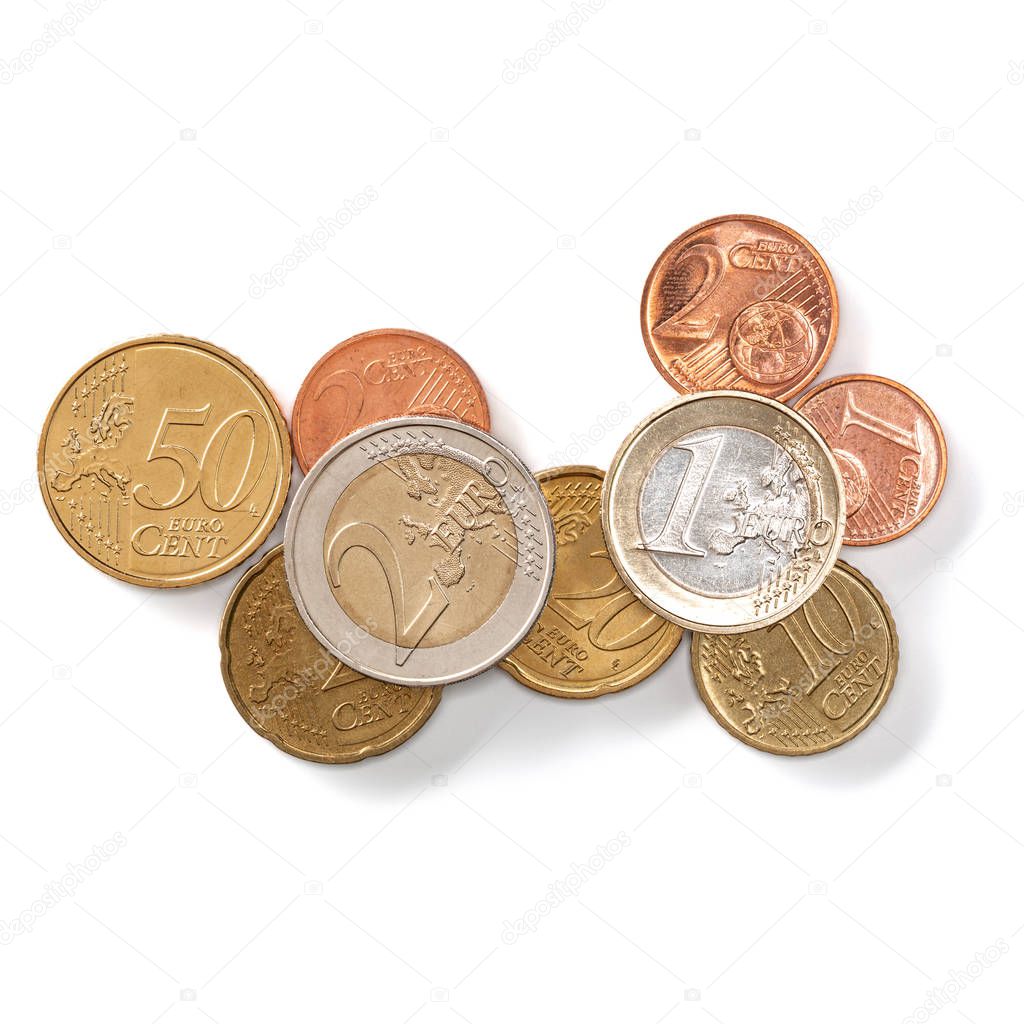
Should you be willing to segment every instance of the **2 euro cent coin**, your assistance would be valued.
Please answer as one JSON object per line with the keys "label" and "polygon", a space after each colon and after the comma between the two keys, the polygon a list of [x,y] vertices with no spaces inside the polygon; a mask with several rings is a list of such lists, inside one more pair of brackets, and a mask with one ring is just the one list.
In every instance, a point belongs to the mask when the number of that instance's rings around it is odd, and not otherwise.
{"label": "2 euro cent coin", "polygon": [[819,373],[834,345],[838,323],[838,300],[833,278],[821,256],[807,240],[788,226],[760,216],[732,215],[705,221],[684,232],[665,249],[648,276],[641,304],[641,327],[648,353],[660,373],[678,392],[691,393],[715,389],[735,389],[784,400],[802,391]]}
{"label": "2 euro cent coin", "polygon": [[845,519],[844,495],[837,465],[826,443],[803,417],[772,399],[733,392],[711,392],[682,399],[644,419],[622,445],[613,460],[603,494],[602,515],[609,553],[623,580],[643,602],[667,619],[699,632],[738,633],[776,622],[812,596],[835,563],[842,542]]}
{"label": "2 euro cent coin", "polygon": [[364,675],[396,684],[434,686],[476,675],[500,660],[522,640],[543,608],[552,581],[555,545],[551,519],[540,487],[518,457],[486,433],[468,425],[434,416],[397,419],[365,428],[336,445],[319,460],[300,486],[288,518],[285,540],[286,571],[297,608],[318,641],[337,658]]}
{"label": "2 euro cent coin", "polygon": [[434,416],[454,418],[488,431],[490,424],[485,394],[473,370],[453,349],[426,334],[406,329],[377,329],[351,337],[325,354],[308,373],[296,399],[292,420],[293,441],[299,466],[306,473],[322,454],[352,432],[373,423],[400,416]]}

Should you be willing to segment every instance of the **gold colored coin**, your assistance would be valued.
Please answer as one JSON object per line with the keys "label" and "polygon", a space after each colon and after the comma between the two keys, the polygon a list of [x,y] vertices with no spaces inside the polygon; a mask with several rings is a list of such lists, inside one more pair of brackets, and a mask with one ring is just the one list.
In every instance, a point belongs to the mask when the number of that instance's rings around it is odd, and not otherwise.
{"label": "gold colored coin", "polygon": [[552,589],[544,609],[525,640],[499,664],[518,681],[539,692],[561,697],[588,698],[625,689],[650,676],[676,649],[685,631],[663,619],[638,601],[617,573],[607,551],[600,514],[604,472],[589,466],[570,466],[546,470],[536,475],[553,518],[557,555]]}
{"label": "gold colored coin", "polygon": [[84,560],[120,580],[151,587],[177,587],[203,582],[230,570],[257,550],[272,530],[287,497],[291,468],[291,448],[286,423],[272,394],[256,374],[234,356],[209,343],[179,336],[158,336],[131,341],[101,353],[73,376],[59,394],[46,418],[38,448],[39,481],[48,511],[66,541]]}
{"label": "gold colored coin", "polygon": [[416,733],[439,705],[442,687],[408,687],[371,680],[349,668],[323,650],[300,618],[288,587],[282,546],[277,546],[245,573],[230,596],[221,624],[222,676],[234,705],[250,727],[284,751],[300,758],[325,763],[350,763],[390,751]]}
{"label": "gold colored coin", "polygon": [[692,666],[700,695],[717,721],[740,740],[765,752],[788,755],[805,755],[825,751],[851,740],[875,719],[890,694],[898,667],[898,638],[890,609],[873,584],[853,567],[839,560],[817,592],[796,611],[767,627],[737,635],[694,634],[691,649]]}

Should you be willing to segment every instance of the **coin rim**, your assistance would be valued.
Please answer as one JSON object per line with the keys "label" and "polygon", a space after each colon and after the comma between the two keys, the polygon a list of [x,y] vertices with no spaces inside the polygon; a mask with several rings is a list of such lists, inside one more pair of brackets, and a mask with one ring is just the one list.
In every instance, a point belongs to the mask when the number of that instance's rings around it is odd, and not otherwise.
{"label": "coin rim", "polygon": [[702,674],[699,670],[698,648],[701,635],[711,635],[693,632],[690,647],[690,662],[695,685],[700,696],[708,710],[716,720],[728,733],[748,746],[765,753],[790,757],[809,756],[824,753],[848,742],[859,735],[878,718],[892,691],[899,666],[899,637],[894,617],[888,604],[875,585],[864,574],[842,559],[836,561],[831,571],[842,569],[854,577],[880,605],[889,635],[889,645],[891,653],[890,668],[887,679],[878,693],[870,711],[847,733],[828,744],[815,749],[777,749],[755,740],[738,730],[725,718],[707,693]]}
{"label": "coin rim", "polygon": [[[831,449],[814,426],[801,414],[779,401],[754,393],[729,390],[715,390],[683,395],[651,413],[637,424],[620,445],[612,459],[608,473],[611,483],[602,490],[602,522],[609,553],[620,576],[641,602],[668,620],[696,632],[734,634],[750,631],[773,624],[797,609],[812,596],[837,561],[845,530],[845,494],[838,467]],[[644,592],[631,578],[618,554],[618,544],[611,526],[610,504],[620,466],[628,451],[640,435],[664,416],[688,403],[719,398],[735,398],[770,406],[786,417],[796,420],[798,425],[819,442],[826,464],[830,465],[835,478],[837,501],[835,536],[829,550],[829,562],[816,587],[806,589],[800,597],[793,599],[781,609],[756,622],[739,625],[720,625],[694,621],[669,612]]]}
{"label": "coin rim", "polygon": [[[243,574],[236,583],[222,612],[219,635],[222,678],[229,696],[243,720],[258,735],[286,753],[307,761],[326,764],[349,764],[392,751],[416,734],[432,716],[440,701],[443,687],[417,688],[429,697],[425,710],[414,722],[411,728],[405,723],[381,745],[368,741],[360,747],[344,754],[326,755],[300,750],[283,739],[264,730],[238,694],[231,665],[231,655],[228,635],[237,606],[251,581],[269,567],[269,563],[277,556],[284,558],[284,544],[279,544],[266,553]],[[325,650],[324,654],[336,661],[330,653]]]}
{"label": "coin rim", "polygon": [[769,225],[794,237],[813,255],[823,269],[829,290],[833,313],[830,330],[820,357],[813,366],[813,372],[801,376],[793,385],[776,396],[764,396],[753,390],[740,393],[771,397],[775,401],[786,402],[806,388],[820,375],[833,350],[837,336],[840,315],[838,295],[833,275],[828,265],[820,253],[804,236],[788,225],[774,219],[751,214],[731,214],[711,218],[700,222],[687,229],[671,241],[663,250],[649,271],[642,294],[640,306],[641,332],[648,355],[657,370],[676,392],[683,395],[708,393],[706,391],[690,392],[681,390],[679,383],[666,368],[655,350],[647,322],[648,302],[656,273],[672,250],[676,248],[686,237],[714,225],[730,221],[748,221]]}
{"label": "coin rim", "polygon": [[[154,335],[134,339],[110,347],[92,357],[68,378],[52,403],[44,420],[37,449],[37,477],[47,510],[61,536],[77,555],[107,575],[125,582],[156,589],[172,589],[203,584],[217,578],[246,560],[264,543],[276,524],[287,500],[292,472],[292,445],[287,423],[278,401],[261,377],[241,359],[217,345],[184,335]],[[165,344],[196,348],[221,358],[245,376],[266,402],[273,415],[281,445],[282,464],[278,488],[274,498],[258,527],[236,551],[199,574],[198,578],[183,579],[179,577],[155,578],[136,576],[106,564],[81,547],[74,538],[69,536],[54,507],[45,478],[45,446],[53,419],[71,384],[97,363],[116,353],[141,345]]]}
{"label": "coin rim", "polygon": [[[556,554],[552,522],[544,496],[532,474],[519,456],[488,432],[456,419],[437,417],[396,417],[370,424],[342,439],[320,458],[301,482],[287,515],[284,541],[287,578],[297,609],[316,639],[333,655],[345,664],[370,678],[407,686],[429,686],[446,685],[479,675],[495,665],[520,643],[530,630],[546,604],[553,578]],[[352,654],[345,655],[331,646],[329,640],[313,621],[307,610],[296,581],[295,551],[297,522],[308,495],[318,479],[335,458],[367,437],[385,430],[391,431],[424,427],[462,432],[493,448],[514,466],[523,478],[524,484],[535,488],[548,559],[545,569],[545,579],[540,585],[530,613],[520,629],[510,635],[497,651],[467,671],[447,674],[438,680],[421,682],[383,672],[376,668],[368,669],[355,662]],[[479,627],[453,643],[461,643],[486,626],[500,611],[508,597],[507,593],[492,616]]]}
{"label": "coin rim", "polygon": [[844,531],[844,544],[854,547],[866,547],[886,543],[901,537],[920,524],[932,511],[945,485],[948,467],[948,454],[947,443],[940,422],[928,404],[913,390],[897,381],[879,375],[852,373],[828,379],[812,387],[794,402],[793,408],[799,411],[811,399],[830,387],[838,384],[862,381],[888,385],[900,392],[917,404],[926,415],[934,428],[939,442],[939,469],[938,484],[931,498],[913,520],[896,532],[891,532],[880,538],[847,538]]}
{"label": "coin rim", "polygon": [[[489,432],[491,428],[489,408],[485,392],[477,375],[462,356],[450,346],[436,338],[425,333],[405,328],[376,328],[352,336],[338,343],[321,357],[305,376],[294,401],[292,419],[292,443],[296,459],[303,474],[307,474],[317,460],[308,460],[302,448],[300,425],[303,419],[301,411],[307,392],[312,386],[313,379],[322,366],[344,349],[359,342],[385,335],[398,335],[436,346],[452,357],[461,365],[473,384],[480,399],[480,407],[483,421],[480,427]],[[458,417],[451,418],[464,422]]]}
{"label": "coin rim", "polygon": [[[677,649],[685,633],[684,628],[667,619],[662,619],[667,629],[665,640],[651,651],[653,656],[636,663],[630,672],[612,679],[595,681],[588,689],[561,689],[551,680],[538,674],[532,678],[526,667],[512,661],[518,646],[498,663],[498,667],[510,674],[516,681],[537,692],[553,697],[575,699],[592,699],[606,694],[620,692],[641,682],[658,670]],[[559,477],[577,475],[595,477],[602,485],[602,495],[606,473],[598,467],[586,465],[567,465],[548,468],[533,475],[540,485]],[[601,529],[604,534],[603,514],[600,520]],[[670,639],[673,632],[677,633],[674,640]],[[541,615],[548,606],[547,601]]]}

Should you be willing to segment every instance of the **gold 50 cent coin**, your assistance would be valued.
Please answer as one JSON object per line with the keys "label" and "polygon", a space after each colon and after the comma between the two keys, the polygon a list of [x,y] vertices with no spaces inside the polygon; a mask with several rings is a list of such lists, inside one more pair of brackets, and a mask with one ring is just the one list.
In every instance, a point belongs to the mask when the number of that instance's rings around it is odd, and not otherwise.
{"label": "gold 50 cent coin", "polygon": [[617,574],[606,547],[599,513],[604,472],[588,466],[569,466],[542,471],[536,474],[553,519],[557,555],[552,589],[544,609],[525,640],[499,664],[518,681],[539,692],[561,697],[588,698],[625,689],[650,676],[677,648],[684,630],[660,617],[639,602]]}
{"label": "gold 50 cent coin", "polygon": [[771,626],[736,636],[693,635],[691,650],[693,670],[701,697],[720,724],[741,741],[767,752],[790,755],[812,754],[830,749],[853,738],[875,719],[891,692],[898,665],[898,638],[890,609],[870,581],[851,566],[839,561],[820,589],[801,608]]}
{"label": "gold 50 cent coin", "polygon": [[248,725],[287,753],[309,760],[328,763],[350,763],[391,750],[417,732],[438,706],[442,688],[407,687],[374,681],[350,669],[324,651],[300,619],[287,584],[282,546],[278,546],[245,573],[230,596],[221,624],[222,674],[230,697]]}
{"label": "gold 50 cent coin", "polygon": [[737,633],[775,623],[812,596],[832,568],[841,546],[845,519],[843,490],[836,462],[824,441],[803,417],[772,399],[733,392],[709,392],[679,400],[645,419],[624,442],[613,460],[604,489],[602,514],[609,552],[623,580],[646,605],[677,624],[702,632]]}
{"label": "gold 50 cent coin", "polygon": [[60,392],[45,421],[38,449],[39,481],[48,511],[65,540],[82,558],[112,577],[145,586],[173,587],[199,583],[221,575],[255,552],[273,528],[287,496],[291,467],[291,446],[285,422],[273,395],[251,369],[227,352],[209,343],[178,336],[158,336],[131,341],[102,353],[76,373]]}

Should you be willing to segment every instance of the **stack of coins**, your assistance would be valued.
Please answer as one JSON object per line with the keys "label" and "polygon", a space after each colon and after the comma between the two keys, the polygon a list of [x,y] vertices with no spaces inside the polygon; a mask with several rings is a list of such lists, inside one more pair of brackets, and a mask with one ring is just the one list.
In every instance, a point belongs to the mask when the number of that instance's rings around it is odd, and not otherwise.
{"label": "stack of coins", "polygon": [[779,754],[818,753],[851,739],[873,720],[890,693],[898,665],[898,639],[890,609],[868,578],[838,559],[841,546],[879,544],[907,533],[932,510],[946,475],[946,446],[938,421],[919,396],[892,380],[865,374],[834,378],[809,389],[837,340],[838,306],[834,280],[820,255],[795,231],[763,217],[730,216],[704,222],[674,239],[651,270],[642,299],[641,330],[652,362],[681,397],[635,426],[608,467],[566,466],[531,474],[517,455],[489,433],[487,399],[472,369],[449,346],[413,330],[374,330],[343,341],[312,367],[297,396],[290,435],[274,396],[250,368],[212,344],[174,335],[139,339],[103,352],[73,375],[50,409],[39,444],[39,477],[48,511],[67,543],[92,565],[121,580],[146,586],[181,587],[218,577],[258,552],[286,505],[293,451],[305,476],[288,513],[285,541],[244,572],[229,599],[220,630],[223,678],[231,700],[251,728],[293,756],[344,764],[391,750],[415,734],[438,707],[444,687],[499,665],[520,683],[554,697],[593,698],[630,688],[661,667],[691,630],[691,665],[698,692],[718,723],[752,747]]}

